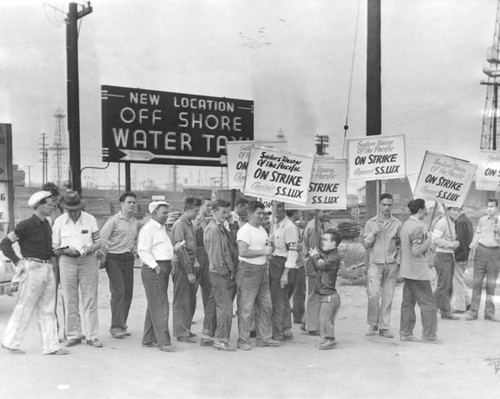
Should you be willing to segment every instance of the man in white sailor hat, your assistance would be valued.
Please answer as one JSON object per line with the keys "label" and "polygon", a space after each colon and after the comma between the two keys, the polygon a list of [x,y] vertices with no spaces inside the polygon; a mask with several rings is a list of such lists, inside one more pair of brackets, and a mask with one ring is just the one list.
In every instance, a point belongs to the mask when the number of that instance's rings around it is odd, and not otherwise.
{"label": "man in white sailor hat", "polygon": [[[42,341],[42,354],[65,355],[69,352],[60,348],[57,332],[57,326],[55,314],[55,282],[53,268],[50,260],[53,255],[52,247],[51,228],[47,218],[51,213],[53,206],[50,191],[38,191],[29,198],[28,205],[34,209],[33,215],[29,218],[21,221],[10,234],[1,241],[0,248],[6,256],[14,262],[19,280],[19,298],[2,337],[1,347],[13,354],[25,354],[20,348],[26,331],[34,312],[36,315]],[[19,258],[13,248],[14,242],[18,242],[23,259]]]}

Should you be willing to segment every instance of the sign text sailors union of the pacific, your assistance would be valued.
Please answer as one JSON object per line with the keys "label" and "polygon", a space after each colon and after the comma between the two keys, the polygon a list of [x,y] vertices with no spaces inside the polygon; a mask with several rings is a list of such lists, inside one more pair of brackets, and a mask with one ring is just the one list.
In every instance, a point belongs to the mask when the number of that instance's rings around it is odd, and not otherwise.
{"label": "sign text sailors union of the pacific", "polygon": [[226,163],[226,141],[253,140],[253,101],[220,97],[213,97],[110,86],[102,86],[102,133],[103,161],[210,166],[220,166]]}

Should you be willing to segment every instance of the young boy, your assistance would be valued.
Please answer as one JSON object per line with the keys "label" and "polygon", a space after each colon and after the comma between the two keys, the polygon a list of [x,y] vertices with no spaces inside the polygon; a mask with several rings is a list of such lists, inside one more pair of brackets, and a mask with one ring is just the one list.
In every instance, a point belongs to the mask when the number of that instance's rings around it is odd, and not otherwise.
{"label": "young boy", "polygon": [[342,237],[338,231],[330,229],[323,234],[321,244],[321,253],[315,248],[309,249],[309,254],[313,260],[313,265],[319,277],[319,294],[320,298],[319,321],[319,326],[321,341],[317,349],[324,350],[333,349],[336,343],[334,333],[334,321],[340,306],[340,297],[335,289],[337,275],[340,265],[340,260],[337,249]]}

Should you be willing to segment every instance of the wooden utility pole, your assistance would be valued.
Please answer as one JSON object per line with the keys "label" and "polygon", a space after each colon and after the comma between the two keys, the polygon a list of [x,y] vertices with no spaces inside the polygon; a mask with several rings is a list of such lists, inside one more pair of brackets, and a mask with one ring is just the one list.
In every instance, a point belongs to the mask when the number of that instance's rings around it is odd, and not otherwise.
{"label": "wooden utility pole", "polygon": [[[381,0],[367,0],[367,72],[366,95],[366,136],[381,135]],[[366,219],[374,216],[377,212],[379,185],[381,181],[366,181]]]}
{"label": "wooden utility pole", "polygon": [[70,3],[66,21],[67,78],[67,98],[68,120],[70,166],[71,172],[71,179],[72,189],[81,193],[81,170],[80,137],[79,91],[78,58],[78,28],[77,24],[78,20],[91,13],[92,9],[89,1],[86,6],[84,5],[81,11],[78,11],[78,3]]}

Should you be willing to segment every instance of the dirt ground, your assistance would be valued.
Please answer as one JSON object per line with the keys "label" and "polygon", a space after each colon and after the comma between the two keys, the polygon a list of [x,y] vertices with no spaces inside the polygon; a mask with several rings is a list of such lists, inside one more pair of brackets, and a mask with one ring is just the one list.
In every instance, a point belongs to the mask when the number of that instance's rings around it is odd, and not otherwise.
{"label": "dirt ground", "polygon": [[[203,311],[199,300],[192,331],[198,335],[198,344],[175,343],[176,353],[163,353],[156,349],[141,347],[141,338],[146,302],[139,269],[136,269],[134,298],[128,323],[132,336],[122,340],[113,339],[107,332],[110,320],[108,280],[105,271],[100,271],[99,308],[100,336],[105,348],[97,349],[83,344],[72,348],[69,356],[44,356],[40,354],[40,344],[35,322],[30,326],[23,347],[27,355],[14,355],[0,350],[0,399],[18,398],[118,398],[310,398],[489,398],[500,397],[500,359],[500,324],[480,319],[474,322],[439,320],[438,334],[445,341],[442,345],[403,343],[396,338],[366,337],[366,293],[364,287],[348,286],[338,287],[342,302],[336,324],[337,348],[329,351],[319,351],[313,347],[319,338],[302,333],[298,324],[293,326],[294,340],[276,348],[255,348],[251,351],[223,352],[199,345],[203,319]],[[0,301],[0,333],[4,329],[15,303],[14,297],[1,296]],[[395,296],[392,317],[392,332],[398,334],[402,285],[398,284]],[[237,338],[237,322],[234,318],[231,340],[234,345]],[[421,326],[418,321],[414,334],[420,336]],[[500,306],[498,296],[495,303]]]}

